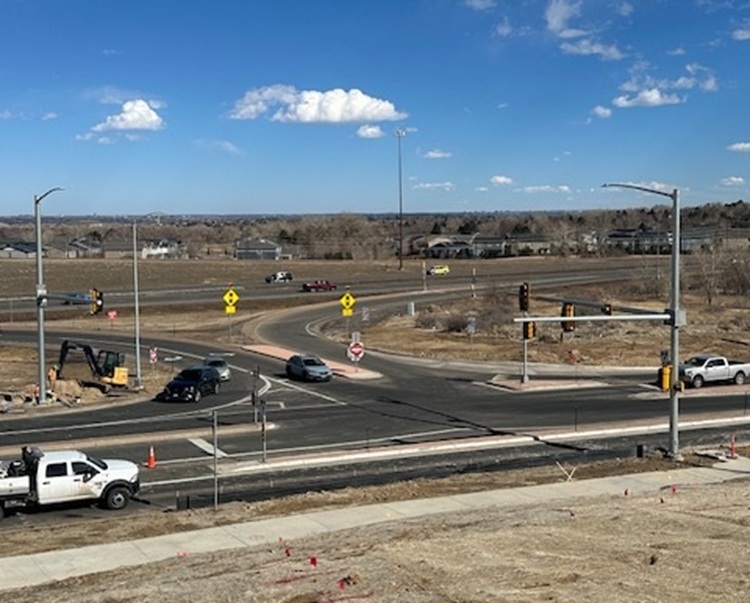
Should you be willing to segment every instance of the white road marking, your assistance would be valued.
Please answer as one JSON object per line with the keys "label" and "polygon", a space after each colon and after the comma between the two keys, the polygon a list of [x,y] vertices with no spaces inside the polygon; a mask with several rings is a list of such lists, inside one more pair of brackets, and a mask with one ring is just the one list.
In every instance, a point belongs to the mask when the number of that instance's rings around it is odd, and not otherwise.
{"label": "white road marking", "polygon": [[223,458],[229,456],[225,452],[217,448],[215,449],[213,445],[201,438],[189,438],[190,443],[191,443],[211,456],[214,456],[214,450],[215,454],[218,458]]}

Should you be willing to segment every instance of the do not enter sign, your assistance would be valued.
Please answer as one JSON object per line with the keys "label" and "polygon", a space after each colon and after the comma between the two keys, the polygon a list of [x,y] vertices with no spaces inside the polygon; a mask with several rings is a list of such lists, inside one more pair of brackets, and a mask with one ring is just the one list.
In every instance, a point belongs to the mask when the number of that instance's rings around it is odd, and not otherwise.
{"label": "do not enter sign", "polygon": [[347,355],[350,360],[354,362],[359,362],[363,356],[365,352],[364,347],[361,342],[352,342],[348,347],[347,351]]}

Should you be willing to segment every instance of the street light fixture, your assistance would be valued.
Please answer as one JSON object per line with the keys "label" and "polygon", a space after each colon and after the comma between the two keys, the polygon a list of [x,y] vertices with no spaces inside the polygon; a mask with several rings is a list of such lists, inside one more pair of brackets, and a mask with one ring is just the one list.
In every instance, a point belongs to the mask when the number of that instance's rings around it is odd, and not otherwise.
{"label": "street light fixture", "polygon": [[681,247],[679,189],[674,189],[671,193],[660,190],[633,184],[617,183],[603,184],[603,187],[611,187],[633,189],[670,198],[672,202],[673,222],[672,228],[673,234],[671,261],[671,297],[669,313],[671,317],[670,323],[671,329],[670,347],[671,365],[669,384],[670,390],[670,442],[669,455],[675,459],[680,458],[679,445],[679,327],[685,325],[685,315],[680,309],[680,255]]}
{"label": "street light fixture", "polygon": [[399,265],[399,270],[403,270],[403,197],[402,174],[402,163],[401,140],[406,134],[405,130],[397,129],[394,134],[397,138],[398,152],[398,174],[399,196],[399,247],[398,251]]}
{"label": "street light fixture", "polygon": [[47,302],[47,292],[44,282],[42,256],[43,252],[41,224],[41,201],[51,193],[64,190],[59,187],[55,187],[42,194],[34,196],[36,247],[36,266],[37,280],[36,287],[38,354],[38,386],[39,390],[38,403],[42,404],[46,403],[46,386],[44,316],[44,308]]}

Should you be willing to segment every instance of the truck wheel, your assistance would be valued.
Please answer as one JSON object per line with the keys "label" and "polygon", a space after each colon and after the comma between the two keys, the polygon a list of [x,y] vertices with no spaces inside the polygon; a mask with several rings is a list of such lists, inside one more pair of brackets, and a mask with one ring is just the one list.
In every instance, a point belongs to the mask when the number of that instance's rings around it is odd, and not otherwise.
{"label": "truck wheel", "polygon": [[745,376],[744,372],[740,371],[735,375],[734,379],[734,383],[737,385],[742,385],[744,384],[746,379],[746,374]]}
{"label": "truck wheel", "polygon": [[105,504],[108,509],[113,510],[119,510],[123,509],[128,505],[130,497],[129,491],[124,486],[115,486],[106,493]]}
{"label": "truck wheel", "polygon": [[692,386],[697,389],[702,387],[704,380],[700,375],[694,377],[692,382]]}

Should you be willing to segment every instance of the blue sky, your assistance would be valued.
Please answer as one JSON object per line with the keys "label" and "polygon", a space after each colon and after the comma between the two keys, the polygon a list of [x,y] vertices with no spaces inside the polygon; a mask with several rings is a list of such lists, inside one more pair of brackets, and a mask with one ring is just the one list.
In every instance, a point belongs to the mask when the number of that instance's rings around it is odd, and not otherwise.
{"label": "blue sky", "polygon": [[633,183],[669,192],[678,187],[684,206],[747,199],[750,175],[750,0],[226,0],[216,1],[0,0],[0,215],[33,214],[33,196],[56,186],[66,189],[44,199],[43,215],[181,213],[262,214],[398,212],[398,146],[401,141],[403,208],[406,213],[565,210],[659,205],[670,200],[653,195],[600,187],[603,182]]}

